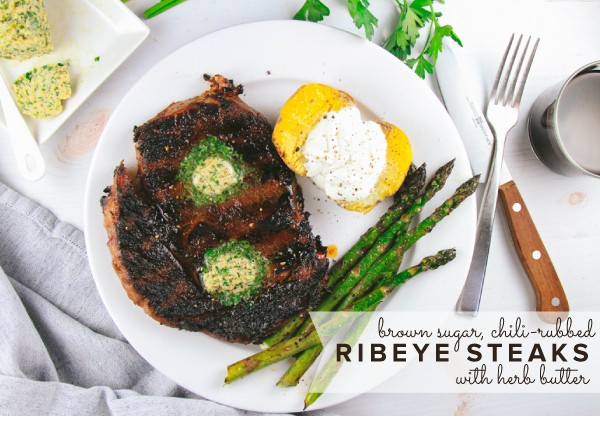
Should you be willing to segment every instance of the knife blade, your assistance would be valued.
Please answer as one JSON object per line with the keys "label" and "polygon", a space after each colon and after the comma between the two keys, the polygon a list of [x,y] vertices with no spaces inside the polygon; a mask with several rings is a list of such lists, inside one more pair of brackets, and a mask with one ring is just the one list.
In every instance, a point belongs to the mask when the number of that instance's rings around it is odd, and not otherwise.
{"label": "knife blade", "polygon": [[[524,201],[503,160],[501,171],[499,194],[503,210],[517,254],[535,291],[536,299],[536,309],[545,320],[552,322],[558,317],[565,317],[569,307],[565,292],[547,251],[531,217]],[[457,60],[449,45],[444,43],[443,52],[438,58],[435,75],[447,110],[456,126],[465,146],[474,174],[487,172],[493,148],[493,136],[485,117],[469,92],[465,83]],[[462,293],[458,307],[459,311],[478,314],[481,294],[468,294]]]}
{"label": "knife blade", "polygon": [[474,175],[480,174],[480,182],[486,182],[493,146],[493,136],[486,119],[464,82],[464,78],[455,56],[448,43],[443,42],[443,52],[438,58],[436,68],[436,76],[442,97],[447,110],[459,132],[465,146],[471,167]]}

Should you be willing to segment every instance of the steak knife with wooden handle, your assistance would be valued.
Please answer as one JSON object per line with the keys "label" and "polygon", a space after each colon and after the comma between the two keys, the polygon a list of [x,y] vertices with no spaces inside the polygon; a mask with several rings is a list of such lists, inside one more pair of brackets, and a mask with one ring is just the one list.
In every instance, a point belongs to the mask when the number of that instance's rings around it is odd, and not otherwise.
{"label": "steak knife with wooden handle", "polygon": [[[569,306],[563,287],[523,199],[504,162],[503,161],[499,193],[500,199],[516,251],[536,293],[536,309],[545,320],[552,322],[558,317],[566,316]],[[480,109],[469,95],[458,64],[449,45],[444,42],[444,51],[437,60],[436,75],[446,108],[458,130],[466,149],[474,173],[482,175],[483,180],[486,176],[492,149],[492,136],[487,122]],[[470,297],[470,303],[462,302],[461,311],[477,315],[481,294],[463,294],[461,298]]]}

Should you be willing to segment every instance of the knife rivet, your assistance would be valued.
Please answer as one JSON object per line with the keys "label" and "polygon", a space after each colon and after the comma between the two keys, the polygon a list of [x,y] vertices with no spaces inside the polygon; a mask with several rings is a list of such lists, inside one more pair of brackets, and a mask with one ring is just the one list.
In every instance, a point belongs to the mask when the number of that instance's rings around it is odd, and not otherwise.
{"label": "knife rivet", "polygon": [[551,302],[552,306],[556,307],[560,305],[560,299],[556,297],[552,298]]}
{"label": "knife rivet", "polygon": [[520,212],[522,208],[522,207],[520,203],[514,203],[512,206],[513,211],[516,212]]}
{"label": "knife rivet", "polygon": [[532,252],[532,258],[536,260],[539,260],[541,257],[541,252],[537,250],[536,250]]}

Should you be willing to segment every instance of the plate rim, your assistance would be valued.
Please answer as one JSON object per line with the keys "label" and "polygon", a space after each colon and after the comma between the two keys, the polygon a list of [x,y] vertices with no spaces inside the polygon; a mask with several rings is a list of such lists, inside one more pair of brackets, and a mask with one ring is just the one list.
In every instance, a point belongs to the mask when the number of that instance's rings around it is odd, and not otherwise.
{"label": "plate rim", "polygon": [[[157,68],[181,52],[191,48],[195,44],[208,37],[217,37],[221,35],[246,29],[277,26],[304,27],[312,29],[319,27],[322,32],[342,32],[359,40],[363,40],[367,45],[393,57],[390,53],[379,46],[349,31],[324,24],[317,24],[303,21],[285,20],[267,20],[240,24],[226,27],[206,34],[179,47],[156,63],[128,90],[114,110],[104,130],[93,155],[86,181],[84,204],[84,230],[88,255],[95,283],[103,302],[115,324],[140,355],[155,368],[178,384],[194,393],[213,401],[220,403],[222,402],[187,386],[182,384],[175,378],[166,373],[145,357],[135,344],[131,343],[119,325],[119,321],[115,319],[112,310],[105,300],[103,292],[89,247],[94,242],[90,240],[90,209],[93,205],[97,206],[98,193],[91,193],[97,189],[92,187],[93,183],[93,169],[98,160],[106,131],[117,114],[127,101],[129,96],[136,88],[144,83],[145,78]],[[302,411],[286,409],[255,409],[244,403],[240,404],[227,404],[228,406],[240,409],[272,413],[280,413]],[[333,400],[329,403],[313,405],[306,410],[315,410],[329,407],[351,399],[361,394],[342,394],[341,400]],[[461,141],[458,131],[438,98],[431,92],[430,94],[440,106],[453,132],[452,138]],[[471,198],[471,215],[476,218],[476,203]],[[460,155],[466,159],[466,152],[461,142],[456,145],[461,150]],[[470,259],[474,243],[474,229],[469,246],[471,251],[467,253]],[[402,62],[394,58],[401,66],[405,66]],[[470,169],[469,176],[473,176]],[[413,74],[415,79],[419,78]],[[424,84],[420,79],[420,84]],[[428,90],[428,86],[423,86]]]}

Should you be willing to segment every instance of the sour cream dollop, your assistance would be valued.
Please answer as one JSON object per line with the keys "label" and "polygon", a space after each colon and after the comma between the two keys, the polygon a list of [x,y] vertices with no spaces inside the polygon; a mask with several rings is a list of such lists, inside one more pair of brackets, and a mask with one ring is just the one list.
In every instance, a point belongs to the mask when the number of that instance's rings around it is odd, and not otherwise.
{"label": "sour cream dollop", "polygon": [[318,187],[324,190],[329,197],[335,200],[355,201],[368,197],[371,193],[386,165],[387,142],[381,127],[373,121],[363,121],[359,109],[353,105],[336,111],[332,111],[323,116],[309,133],[302,151],[305,161],[306,175],[311,178]]}

